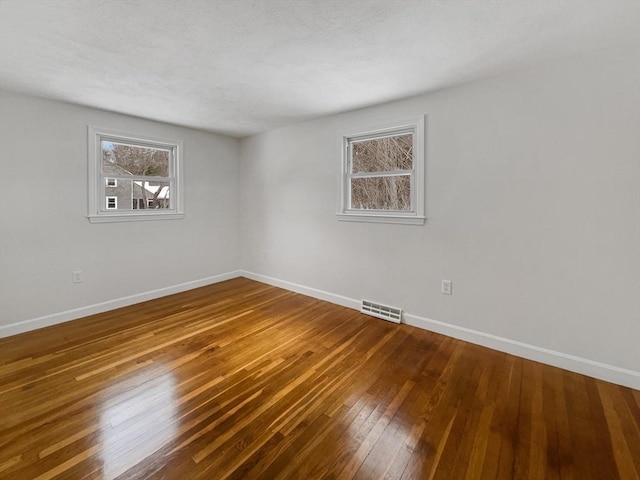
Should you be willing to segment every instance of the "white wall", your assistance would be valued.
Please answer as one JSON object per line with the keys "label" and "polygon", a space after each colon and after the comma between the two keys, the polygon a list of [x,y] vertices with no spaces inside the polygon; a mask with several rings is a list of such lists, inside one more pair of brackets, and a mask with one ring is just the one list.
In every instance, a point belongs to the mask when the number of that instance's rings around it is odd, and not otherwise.
{"label": "white wall", "polygon": [[[240,265],[250,276],[351,305],[364,298],[402,307],[414,324],[615,381],[640,387],[640,178],[640,56],[637,47],[606,50],[404,100],[297,125],[241,140],[3,91],[0,96],[0,334],[10,334],[233,276]],[[338,175],[337,136],[343,130],[427,113],[427,224],[418,226],[340,222],[336,219]],[[87,222],[87,124],[150,135],[182,139],[185,145],[185,220],[94,224]],[[454,296],[439,294],[441,278],[454,281]],[[72,285],[71,271],[83,270],[85,282]]]}
{"label": "white wall", "polygon": [[[357,300],[365,298],[401,307],[418,323],[431,319],[448,324],[444,331],[476,332],[470,337],[490,345],[494,335],[517,351],[518,342],[544,360],[565,360],[599,368],[623,375],[623,382],[634,383],[640,367],[640,54],[637,47],[602,51],[455,87],[405,100],[326,118],[243,139],[241,143],[242,268],[269,281],[328,292]],[[418,226],[339,222],[335,216],[338,183],[337,136],[341,130],[427,113],[427,224]],[[440,295],[440,279],[453,279],[453,296]]]}
{"label": "white wall", "polygon": [[[94,310],[83,308],[106,302],[98,311],[118,306],[116,300],[161,289],[155,296],[170,293],[169,287],[194,282],[236,270],[239,262],[238,237],[238,196],[239,176],[237,139],[3,91],[0,100],[0,333],[15,333],[58,321],[78,317]],[[184,140],[184,179],[186,219],[178,220],[91,224],[87,219],[87,124],[153,136]],[[84,283],[72,285],[71,276],[74,270],[84,271]],[[127,303],[146,298],[139,296]],[[74,309],[82,310],[60,315]],[[36,319],[40,321],[19,323]]]}

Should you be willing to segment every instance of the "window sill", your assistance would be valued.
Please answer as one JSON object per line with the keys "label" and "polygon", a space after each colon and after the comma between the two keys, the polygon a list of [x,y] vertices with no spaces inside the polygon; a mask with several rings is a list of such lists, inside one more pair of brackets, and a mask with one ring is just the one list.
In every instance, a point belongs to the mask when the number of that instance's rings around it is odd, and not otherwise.
{"label": "window sill", "polygon": [[418,225],[424,225],[427,217],[419,216],[405,216],[395,215],[373,214],[336,213],[336,215],[340,221],[350,221],[359,222],[378,223],[403,224]]}
{"label": "window sill", "polygon": [[176,220],[185,218],[185,213],[155,213],[153,214],[113,214],[91,215],[87,217],[90,223],[104,223],[125,222],[142,221],[165,220]]}

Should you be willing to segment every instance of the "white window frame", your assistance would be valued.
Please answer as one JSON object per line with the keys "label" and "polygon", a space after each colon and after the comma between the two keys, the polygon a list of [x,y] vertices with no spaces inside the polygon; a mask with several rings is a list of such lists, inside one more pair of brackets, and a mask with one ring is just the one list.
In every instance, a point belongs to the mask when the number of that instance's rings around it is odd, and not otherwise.
{"label": "white window frame", "polygon": [[[117,187],[117,180],[116,178],[108,177],[106,178],[105,179],[105,186],[108,187],[112,188]],[[113,184],[110,184],[110,181],[113,181]]]}
{"label": "white window frame", "polygon": [[[183,147],[183,142],[178,140],[163,139],[129,133],[88,125],[88,218],[91,223],[97,223],[169,219],[184,219],[183,163],[182,159]],[[155,148],[168,149],[172,152],[169,171],[170,185],[169,189],[171,193],[169,209],[146,209],[134,210],[130,204],[131,209],[116,210],[103,208],[106,189],[106,178],[113,178],[114,174],[102,174],[102,157],[101,140],[111,141]],[[153,177],[145,178],[146,181],[157,179]],[[136,180],[138,176],[131,179]]]}
{"label": "white window frame", "polygon": [[[338,209],[337,216],[339,220],[381,223],[393,223],[419,225],[423,225],[426,219],[425,212],[425,115],[414,118],[392,122],[339,135],[339,182]],[[351,179],[359,176],[351,173],[351,146],[353,142],[405,134],[413,134],[413,168],[409,171],[396,172],[410,175],[411,187],[411,209],[406,211],[375,210],[351,209],[350,191],[351,187]]]}
{"label": "white window frame", "polygon": [[[108,210],[117,210],[118,200],[117,196],[106,196],[105,199],[105,209]],[[110,200],[113,200],[114,204],[114,207],[109,207]]]}

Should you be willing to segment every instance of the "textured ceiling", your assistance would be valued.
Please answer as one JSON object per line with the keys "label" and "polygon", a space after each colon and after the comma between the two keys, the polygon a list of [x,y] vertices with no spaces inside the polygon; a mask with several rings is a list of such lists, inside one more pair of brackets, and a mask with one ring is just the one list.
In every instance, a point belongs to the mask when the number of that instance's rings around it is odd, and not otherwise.
{"label": "textured ceiling", "polygon": [[3,88],[182,125],[241,136],[329,114],[404,97],[485,76],[599,48],[640,41],[640,2],[636,0],[475,0],[471,1],[353,0],[0,0],[0,84]]}

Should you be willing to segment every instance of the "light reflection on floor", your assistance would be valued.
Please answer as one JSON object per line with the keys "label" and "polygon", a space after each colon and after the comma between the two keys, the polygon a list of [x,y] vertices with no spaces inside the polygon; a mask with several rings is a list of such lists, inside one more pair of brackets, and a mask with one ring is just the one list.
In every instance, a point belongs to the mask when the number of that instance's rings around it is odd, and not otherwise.
{"label": "light reflection on floor", "polygon": [[176,407],[175,379],[172,374],[168,373],[149,379],[149,375],[140,373],[140,384],[104,402],[100,415],[101,449],[103,479],[114,479],[152,454],[175,437],[177,426],[175,419]]}
{"label": "light reflection on floor", "polygon": [[[401,450],[412,451],[420,434],[424,429],[424,425],[415,425],[406,421],[403,416],[398,414],[401,409],[404,398],[401,391],[382,411],[382,404],[390,399],[368,395],[352,394],[343,404],[353,406],[350,408],[359,408],[358,414],[346,427],[345,432],[354,439],[360,441],[360,447],[355,453],[351,462],[357,463],[358,478],[382,478],[380,472],[388,473],[393,461],[386,465],[376,463],[376,455],[370,455],[380,439],[385,438],[385,443],[389,437],[393,442],[381,444],[387,455],[393,450],[393,460],[397,456],[402,456]],[[422,473],[422,464],[411,466],[414,472]],[[369,430],[366,425],[372,426]],[[410,458],[408,462],[414,462]]]}

